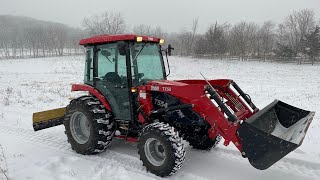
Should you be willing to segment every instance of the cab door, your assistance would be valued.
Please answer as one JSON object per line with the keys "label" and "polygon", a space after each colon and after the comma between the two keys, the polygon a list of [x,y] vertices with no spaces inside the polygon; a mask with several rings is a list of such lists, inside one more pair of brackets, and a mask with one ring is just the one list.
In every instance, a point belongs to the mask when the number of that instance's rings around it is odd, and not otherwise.
{"label": "cab door", "polygon": [[130,111],[129,96],[127,80],[126,61],[126,56],[120,55],[116,44],[112,43],[113,44],[108,44],[97,46],[98,51],[97,54],[97,65],[98,65],[96,69],[98,76],[96,79],[96,87],[106,98],[110,104],[116,119],[126,120],[130,120]]}

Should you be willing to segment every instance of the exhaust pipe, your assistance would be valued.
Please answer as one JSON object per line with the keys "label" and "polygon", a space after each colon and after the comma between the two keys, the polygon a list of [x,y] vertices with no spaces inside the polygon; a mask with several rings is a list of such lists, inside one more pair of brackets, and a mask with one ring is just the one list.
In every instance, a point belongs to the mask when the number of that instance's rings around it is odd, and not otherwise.
{"label": "exhaust pipe", "polygon": [[252,166],[258,169],[263,170],[268,168],[292,151],[301,145],[305,137],[307,131],[315,113],[301,109],[295,107],[278,100],[275,100],[263,109],[259,111],[249,118],[241,123],[238,129],[238,134],[242,143],[242,151],[243,156],[247,157]]}

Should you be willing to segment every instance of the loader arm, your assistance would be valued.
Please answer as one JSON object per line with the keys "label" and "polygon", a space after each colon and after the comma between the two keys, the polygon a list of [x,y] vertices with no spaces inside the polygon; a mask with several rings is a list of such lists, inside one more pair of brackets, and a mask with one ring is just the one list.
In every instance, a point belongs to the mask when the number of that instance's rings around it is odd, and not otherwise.
{"label": "loader arm", "polygon": [[308,128],[314,116],[314,112],[303,110],[292,106],[277,100],[271,103],[266,107],[260,110],[255,106],[248,95],[244,93],[236,83],[231,80],[223,79],[219,80],[213,80],[207,81],[211,84],[208,86],[206,81],[202,80],[192,80],[170,81],[164,80],[151,82],[146,86],[139,89],[139,102],[144,105],[142,108],[146,114],[154,111],[152,106],[148,103],[151,91],[155,91],[167,93],[177,98],[186,105],[191,105],[193,111],[197,113],[210,124],[211,128],[207,131],[210,138],[214,138],[219,134],[224,138],[226,147],[231,142],[236,146],[243,156],[248,158],[250,163],[257,169],[266,169],[295,149],[300,146],[306,134]]}
{"label": "loader arm", "polygon": [[[202,117],[209,123],[211,127],[208,133],[210,137],[214,138],[219,133],[225,140],[225,145],[229,145],[229,142],[233,142],[240,151],[242,151],[242,147],[240,139],[237,135],[237,130],[239,127],[239,121],[237,117],[235,122],[233,122],[224,116],[224,112],[215,106],[212,101],[205,92],[206,82],[202,80],[195,80],[173,81],[168,81],[164,80],[162,81],[158,81],[150,82],[146,89],[147,92],[153,91],[157,91],[167,93],[172,95],[178,98],[185,104],[193,104],[192,109],[196,112]],[[233,80],[226,80],[214,80],[210,82],[224,89]],[[252,114],[247,106],[246,114],[241,114],[241,116],[248,116]],[[236,110],[236,106],[229,106],[231,107]],[[225,95],[224,98],[228,99],[227,95]],[[150,112],[147,108],[145,112]],[[217,91],[223,91],[222,90]]]}

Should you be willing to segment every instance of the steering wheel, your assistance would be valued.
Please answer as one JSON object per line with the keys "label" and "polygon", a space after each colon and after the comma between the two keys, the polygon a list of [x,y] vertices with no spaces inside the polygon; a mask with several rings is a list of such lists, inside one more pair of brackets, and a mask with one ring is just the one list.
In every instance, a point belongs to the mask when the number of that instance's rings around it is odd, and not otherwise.
{"label": "steering wheel", "polygon": [[144,78],[144,73],[138,73],[138,77],[140,80],[143,76]]}
{"label": "steering wheel", "polygon": [[[138,73],[138,79],[142,79],[140,78],[144,77],[144,73]],[[134,78],[136,76],[133,75],[132,77]]]}

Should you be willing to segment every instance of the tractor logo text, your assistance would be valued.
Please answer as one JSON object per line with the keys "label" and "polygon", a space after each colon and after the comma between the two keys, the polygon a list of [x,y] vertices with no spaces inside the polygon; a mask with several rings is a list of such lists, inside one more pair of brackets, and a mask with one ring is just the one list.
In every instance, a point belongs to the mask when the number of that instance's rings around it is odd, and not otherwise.
{"label": "tractor logo text", "polygon": [[159,91],[159,86],[151,86],[151,91]]}

